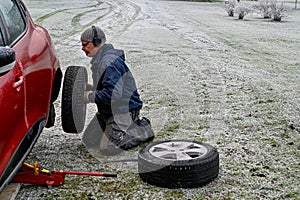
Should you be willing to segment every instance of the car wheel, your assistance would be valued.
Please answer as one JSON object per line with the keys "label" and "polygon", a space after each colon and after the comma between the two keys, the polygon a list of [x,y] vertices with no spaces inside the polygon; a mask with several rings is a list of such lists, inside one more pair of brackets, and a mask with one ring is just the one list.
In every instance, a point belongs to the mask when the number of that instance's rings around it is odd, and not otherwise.
{"label": "car wheel", "polygon": [[192,188],[202,186],[210,182],[218,176],[219,170],[219,154],[216,148],[208,144],[196,141],[182,140],[171,140],[167,141],[163,141],[152,143],[139,151],[138,160],[138,169],[140,178],[147,183],[158,186],[169,188]]}
{"label": "car wheel", "polygon": [[87,86],[87,72],[85,68],[80,66],[69,66],[66,71],[63,84],[62,95],[61,117],[63,130],[69,133],[79,133],[83,131],[85,123],[86,115],[86,104],[83,102],[84,92]]}

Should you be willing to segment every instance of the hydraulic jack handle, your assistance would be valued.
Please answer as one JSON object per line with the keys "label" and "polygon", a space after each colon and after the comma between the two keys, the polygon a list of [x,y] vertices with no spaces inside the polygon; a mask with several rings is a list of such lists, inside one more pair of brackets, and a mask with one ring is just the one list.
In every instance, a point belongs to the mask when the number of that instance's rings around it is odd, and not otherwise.
{"label": "hydraulic jack handle", "polygon": [[42,185],[46,185],[51,187],[54,186],[60,186],[64,184],[65,179],[65,175],[85,175],[92,176],[113,177],[117,177],[117,175],[115,174],[102,173],[90,172],[85,172],[63,171],[51,171],[44,169],[40,169],[40,168],[37,161],[35,161],[34,165],[30,165],[26,163],[24,163],[21,169],[15,176],[12,181],[12,182],[19,183],[25,183]]}

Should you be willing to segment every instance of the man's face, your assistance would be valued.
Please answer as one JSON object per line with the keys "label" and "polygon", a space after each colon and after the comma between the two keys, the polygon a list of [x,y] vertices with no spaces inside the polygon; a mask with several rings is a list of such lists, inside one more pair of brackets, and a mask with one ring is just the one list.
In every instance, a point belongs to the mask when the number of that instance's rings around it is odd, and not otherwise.
{"label": "man's face", "polygon": [[96,48],[92,42],[81,41],[82,47],[82,49],[85,53],[87,57],[92,57],[96,55],[98,48]]}

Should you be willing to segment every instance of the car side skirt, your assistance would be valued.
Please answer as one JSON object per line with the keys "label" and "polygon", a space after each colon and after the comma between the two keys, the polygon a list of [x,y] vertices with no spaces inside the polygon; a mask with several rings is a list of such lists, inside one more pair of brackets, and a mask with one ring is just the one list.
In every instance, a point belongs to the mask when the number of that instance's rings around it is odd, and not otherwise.
{"label": "car side skirt", "polygon": [[11,158],[4,171],[4,172],[0,178],[0,193],[12,179],[21,167],[27,156],[29,154],[37,140],[44,127],[46,122],[46,118],[42,118],[44,119],[39,120],[27,133],[18,147]]}

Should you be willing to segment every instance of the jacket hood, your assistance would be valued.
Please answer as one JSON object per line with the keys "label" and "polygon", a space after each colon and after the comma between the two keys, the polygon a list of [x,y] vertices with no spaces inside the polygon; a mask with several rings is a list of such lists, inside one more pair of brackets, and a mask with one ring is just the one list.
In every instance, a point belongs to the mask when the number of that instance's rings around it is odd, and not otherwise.
{"label": "jacket hood", "polygon": [[109,58],[113,60],[117,58],[121,58],[124,62],[125,60],[125,55],[123,50],[115,49],[112,44],[104,44],[99,50],[95,56],[91,61],[91,64],[95,63],[99,63],[100,62],[104,55],[109,57]]}

